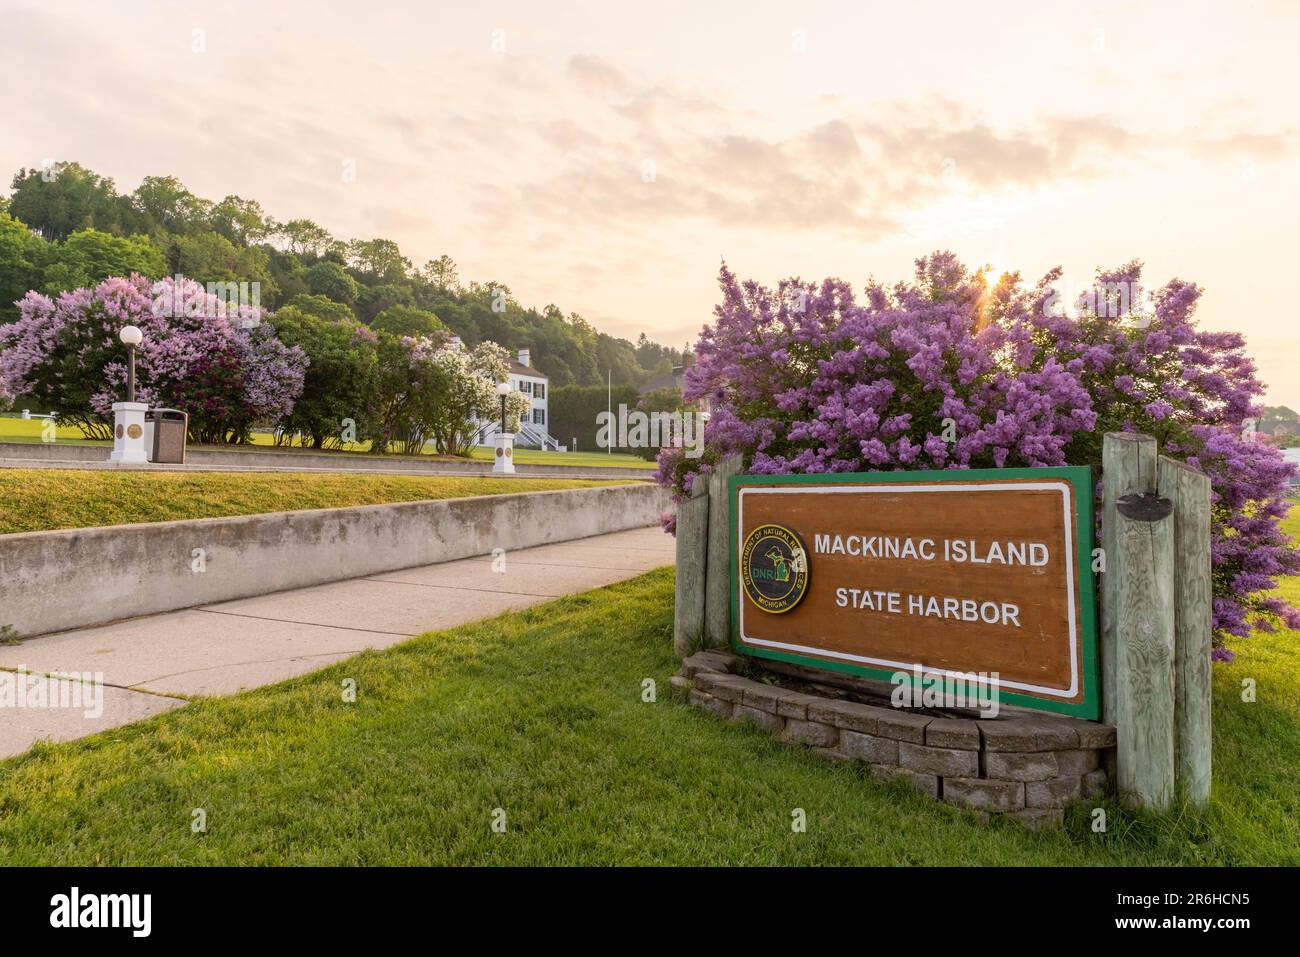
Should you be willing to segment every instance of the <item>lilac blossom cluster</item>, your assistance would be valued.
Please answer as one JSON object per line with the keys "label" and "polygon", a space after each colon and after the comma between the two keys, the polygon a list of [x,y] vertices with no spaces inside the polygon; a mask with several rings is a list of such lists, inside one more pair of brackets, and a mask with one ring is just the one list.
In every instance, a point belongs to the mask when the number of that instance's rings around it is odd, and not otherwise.
{"label": "lilac blossom cluster", "polygon": [[[109,278],[93,289],[83,288],[61,293],[56,300],[33,291],[18,302],[19,319],[0,327],[0,375],[15,393],[40,397],[65,418],[93,431],[112,418],[111,405],[124,394],[128,368],[118,335],[123,325],[137,325],[145,335],[137,353],[137,400],[188,410],[193,435],[202,441],[220,441],[245,433],[255,420],[275,420],[289,413],[302,390],[307,360],[300,349],[283,345],[272,328],[246,309],[228,316],[223,304],[196,281],[167,279],[157,282],[135,275]],[[197,306],[183,310],[157,308],[158,302],[183,302]]]}
{"label": "lilac blossom cluster", "polygon": [[[670,448],[660,456],[657,478],[680,499],[721,458],[741,452],[751,473],[768,474],[1063,465],[1101,465],[1102,435],[1111,430],[1155,435],[1162,451],[1204,470],[1212,480],[1215,658],[1232,660],[1224,642],[1255,627],[1300,626],[1300,611],[1268,594],[1281,575],[1300,573],[1300,555],[1277,525],[1288,509],[1287,486],[1293,470],[1276,448],[1257,442],[1249,426],[1264,391],[1239,334],[1198,330],[1191,317],[1201,289],[1177,279],[1116,309],[1106,295],[1084,294],[1070,311],[1055,308],[1059,269],[1029,288],[1013,273],[992,284],[944,251],[917,261],[914,280],[888,287],[872,282],[860,303],[847,283],[830,278],[819,285],[791,278],[774,289],[738,280],[724,265],[715,324],[704,329],[686,378],[684,399],[710,406],[706,454],[692,461]],[[1140,288],[1141,264],[1098,275],[1097,290]]]}

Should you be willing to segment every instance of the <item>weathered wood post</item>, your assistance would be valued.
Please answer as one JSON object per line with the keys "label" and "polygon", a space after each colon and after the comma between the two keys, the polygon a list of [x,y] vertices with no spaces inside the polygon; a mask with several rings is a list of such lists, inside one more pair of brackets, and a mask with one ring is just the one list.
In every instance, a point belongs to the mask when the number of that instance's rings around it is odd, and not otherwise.
{"label": "weathered wood post", "polygon": [[708,495],[709,485],[708,481],[695,481],[691,496],[678,505],[676,519],[676,562],[674,628],[674,652],[680,658],[694,651],[704,634],[705,624],[705,602],[710,500]]}
{"label": "weathered wood post", "polygon": [[1174,680],[1175,634],[1174,545],[1173,502],[1152,492],[1125,495],[1116,504],[1115,552],[1108,557],[1107,575],[1114,578],[1116,651],[1116,713],[1118,789],[1128,803],[1159,809],[1168,808],[1175,789]]}
{"label": "weathered wood post", "polygon": [[1116,555],[1117,503],[1125,495],[1153,491],[1156,486],[1157,445],[1155,439],[1149,436],[1126,433],[1106,433],[1103,443],[1102,543],[1106,571],[1102,575],[1101,633],[1100,638],[1102,685],[1102,719],[1107,724],[1116,725],[1117,661],[1115,576],[1111,573],[1113,561]]}
{"label": "weathered wood post", "polygon": [[1211,488],[1209,476],[1181,462],[1160,455],[1158,470],[1159,494],[1172,501],[1174,510],[1175,706],[1176,764],[1177,787],[1194,807],[1205,807],[1210,797],[1212,757],[1211,689],[1212,611],[1210,504]]}
{"label": "weathered wood post", "polygon": [[729,479],[742,471],[743,463],[742,456],[736,455],[719,462],[709,477],[709,507],[705,612],[705,644],[711,647],[726,647],[730,641],[731,600],[730,591],[730,530]]}

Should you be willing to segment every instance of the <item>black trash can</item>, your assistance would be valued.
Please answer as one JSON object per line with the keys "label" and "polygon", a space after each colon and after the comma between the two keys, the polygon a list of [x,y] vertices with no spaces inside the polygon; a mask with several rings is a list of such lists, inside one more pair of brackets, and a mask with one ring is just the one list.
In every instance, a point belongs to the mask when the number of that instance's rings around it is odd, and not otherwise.
{"label": "black trash can", "polygon": [[146,422],[152,425],[152,445],[150,460],[155,463],[180,464],[185,463],[188,422],[188,414],[180,410],[157,408],[147,411]]}

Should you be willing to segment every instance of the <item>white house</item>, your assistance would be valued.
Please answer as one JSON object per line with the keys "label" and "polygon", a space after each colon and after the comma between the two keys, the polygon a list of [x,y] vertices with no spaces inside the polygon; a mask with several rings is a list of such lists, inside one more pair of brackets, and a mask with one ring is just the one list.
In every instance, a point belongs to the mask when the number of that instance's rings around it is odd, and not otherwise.
{"label": "white house", "polygon": [[[1289,463],[1300,465],[1300,448],[1289,448],[1283,450],[1284,457]],[[1300,487],[1300,474],[1291,477],[1290,484],[1293,492]]]}
{"label": "white house", "polygon": [[[525,415],[516,436],[516,445],[535,447],[549,451],[566,451],[565,447],[549,434],[549,379],[544,373],[530,366],[530,349],[520,349],[517,360],[510,360],[507,380],[510,385],[530,398],[532,408]],[[499,416],[484,424],[477,444],[489,446],[493,445],[499,428]]]}

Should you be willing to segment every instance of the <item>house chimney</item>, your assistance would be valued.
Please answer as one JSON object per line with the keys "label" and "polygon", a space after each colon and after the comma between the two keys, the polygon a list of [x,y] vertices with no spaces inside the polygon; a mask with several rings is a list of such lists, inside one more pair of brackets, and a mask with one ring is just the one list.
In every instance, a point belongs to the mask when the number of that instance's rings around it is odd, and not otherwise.
{"label": "house chimney", "polygon": [[520,349],[518,352],[518,360],[521,365],[526,366],[530,366],[530,349]]}

